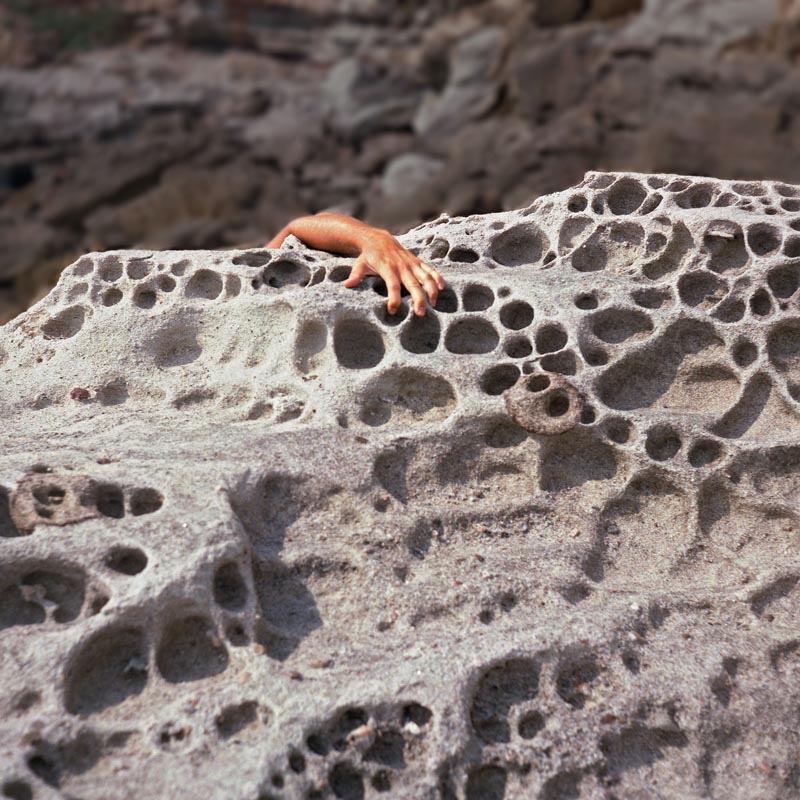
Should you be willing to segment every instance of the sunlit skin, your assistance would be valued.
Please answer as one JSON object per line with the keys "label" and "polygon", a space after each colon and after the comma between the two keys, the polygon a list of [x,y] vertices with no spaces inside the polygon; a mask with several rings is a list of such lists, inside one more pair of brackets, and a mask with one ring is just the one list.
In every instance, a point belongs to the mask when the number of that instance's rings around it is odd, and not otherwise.
{"label": "sunlit skin", "polygon": [[311,248],[357,258],[350,275],[341,285],[350,288],[357,287],[366,276],[376,275],[384,279],[388,292],[387,308],[390,314],[395,314],[400,305],[402,285],[410,292],[416,316],[425,316],[426,296],[431,306],[435,307],[439,291],[444,288],[444,280],[438,272],[401,245],[388,231],[368,225],[351,217],[327,212],[299,218],[289,223],[267,244],[266,248],[279,248],[291,233]]}

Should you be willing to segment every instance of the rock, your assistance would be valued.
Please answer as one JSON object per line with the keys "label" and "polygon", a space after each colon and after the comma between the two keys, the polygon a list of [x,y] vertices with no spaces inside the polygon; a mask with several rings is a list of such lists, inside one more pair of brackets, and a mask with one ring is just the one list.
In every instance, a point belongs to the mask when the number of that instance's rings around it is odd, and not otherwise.
{"label": "rock", "polygon": [[408,153],[397,157],[388,164],[384,172],[382,180],[382,190],[385,195],[390,196],[405,197],[412,196],[432,182],[443,167],[443,161],[425,155],[414,153]]}
{"label": "rock", "polygon": [[210,798],[386,795],[399,798],[647,797],[751,797],[793,796],[797,748],[800,489],[800,185],[651,174],[589,172],[578,185],[509,212],[432,219],[400,238],[443,273],[448,285],[426,317],[388,316],[379,280],[348,291],[339,285],[354,261],[307,248],[291,236],[280,250],[104,252],[84,256],[65,270],[52,292],[0,331],[0,710],[1,790],[9,797],[54,796],[163,798],[175,792]]}
{"label": "rock", "polygon": [[427,93],[414,118],[414,129],[421,137],[434,138],[450,134],[460,129],[466,122],[483,117],[494,105],[499,93],[499,88],[496,77],[504,55],[507,36],[505,30],[499,27],[483,29],[467,37],[456,45],[451,56],[449,82],[440,96]]}
{"label": "rock", "polygon": [[342,135],[352,140],[359,140],[377,132],[403,129],[409,124],[420,97],[420,89],[400,76],[391,74],[379,65],[353,58],[342,61],[331,71],[324,84],[324,91],[332,125]]}

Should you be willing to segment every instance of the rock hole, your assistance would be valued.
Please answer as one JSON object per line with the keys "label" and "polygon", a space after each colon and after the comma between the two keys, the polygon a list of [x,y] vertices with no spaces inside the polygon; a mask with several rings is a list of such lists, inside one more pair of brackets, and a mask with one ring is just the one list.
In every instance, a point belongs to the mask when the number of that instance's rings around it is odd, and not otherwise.
{"label": "rock hole", "polygon": [[289,752],[288,763],[290,770],[296,774],[302,774],[306,768],[306,761],[304,756],[297,750],[293,750]]}
{"label": "rock hole", "polygon": [[693,467],[698,468],[710,465],[718,460],[722,453],[722,446],[717,442],[710,439],[701,439],[694,443],[689,452],[688,457],[689,462]]}
{"label": "rock hole", "polygon": [[73,337],[80,331],[84,324],[85,318],[85,310],[80,306],[73,306],[66,309],[46,322],[42,328],[42,332],[46,339],[65,339]]}
{"label": "rock hole", "polygon": [[519,721],[518,730],[521,737],[527,740],[533,739],[545,726],[545,720],[541,713],[537,711],[532,711],[525,714]]}
{"label": "rock hole", "polygon": [[631,297],[637,305],[643,308],[654,310],[661,308],[667,302],[671,300],[671,294],[669,289],[661,289],[650,288],[633,291]]}
{"label": "rock hole", "polygon": [[117,281],[122,275],[123,270],[121,260],[114,256],[104,257],[101,263],[98,272],[101,279],[110,283]]}
{"label": "rock hole", "polygon": [[401,723],[404,725],[412,723],[422,728],[429,723],[433,715],[432,711],[428,708],[418,703],[409,703],[403,707],[401,715]]}
{"label": "rock hole", "polygon": [[225,632],[227,638],[234,647],[242,647],[250,645],[250,639],[241,622],[237,620],[233,620],[226,625]]}
{"label": "rock hole", "polygon": [[572,213],[579,213],[585,210],[588,204],[587,198],[583,195],[573,195],[568,202],[568,210]]}
{"label": "rock hole", "polygon": [[535,339],[536,349],[540,354],[544,354],[558,351],[565,347],[567,343],[567,334],[563,327],[557,323],[547,323],[539,328],[536,334]]}
{"label": "rock hole", "polygon": [[565,415],[570,410],[570,403],[568,395],[561,390],[556,390],[550,395],[546,408],[547,415],[554,418]]}
{"label": "rock hole", "polygon": [[770,289],[775,297],[781,299],[788,299],[794,295],[800,285],[800,267],[797,265],[783,265],[770,271],[767,280]]}
{"label": "rock hole", "polygon": [[429,354],[434,352],[438,346],[441,332],[440,323],[436,315],[428,313],[423,317],[412,316],[403,328],[400,337],[401,346],[408,352],[416,354]]}
{"label": "rock hole", "polygon": [[3,783],[2,788],[3,796],[12,800],[33,800],[33,792],[30,786],[25,781],[14,780]]}
{"label": "rock hole", "polygon": [[223,288],[223,282],[221,277],[217,272],[206,269],[200,269],[192,275],[187,284],[185,290],[185,296],[190,299],[213,300],[221,295]]}
{"label": "rock hole", "polygon": [[701,184],[691,187],[676,195],[675,200],[679,207],[686,209],[695,209],[704,208],[710,205],[714,198],[714,191],[713,186],[706,184]]}
{"label": "rock hole", "polygon": [[593,310],[597,308],[599,304],[597,297],[591,293],[585,293],[577,296],[574,301],[575,305],[578,309],[586,311],[589,310]]}
{"label": "rock hole", "polygon": [[704,239],[704,246],[709,255],[708,268],[717,273],[721,273],[731,270],[738,270],[746,266],[749,261],[743,232],[739,224],[723,221],[711,223],[707,230]]}
{"label": "rock hole", "polygon": [[453,313],[457,311],[458,307],[458,300],[457,296],[453,290],[449,288],[446,288],[440,292],[437,299],[436,311],[442,313]]}
{"label": "rock hole", "polygon": [[74,715],[92,714],[122,703],[126,698],[140,694],[147,684],[147,653],[143,632],[134,628],[106,629],[90,637],[79,652],[72,660],[67,670],[65,685],[64,703],[67,711]]}
{"label": "rock hole", "polygon": [[479,254],[472,249],[468,248],[454,248],[449,252],[448,256],[451,261],[458,263],[476,263],[479,259]]}
{"label": "rock hole", "polygon": [[577,371],[577,365],[575,355],[571,350],[565,350],[560,352],[546,355],[540,359],[540,366],[543,371],[556,373],[564,375],[575,375]]}
{"label": "rock hole", "polygon": [[136,259],[131,261],[127,265],[126,270],[128,277],[134,280],[139,280],[147,276],[150,272],[150,265],[148,261],[143,259]]}
{"label": "rock hole", "polygon": [[583,709],[587,698],[587,692],[592,682],[599,676],[600,672],[596,659],[592,656],[588,656],[580,660],[566,665],[559,670],[556,680],[556,690],[559,697],[575,709]]}
{"label": "rock hole", "polygon": [[512,708],[516,705],[531,701],[537,696],[539,685],[539,667],[532,659],[521,658],[510,660],[490,668],[483,673],[476,686],[473,696],[470,711],[470,721],[479,738],[486,743],[509,743],[511,739],[510,717]]}
{"label": "rock hole", "polygon": [[589,405],[584,405],[581,415],[581,424],[585,425],[589,425],[593,424],[596,420],[596,413],[594,409]]}
{"label": "rock hole", "polygon": [[259,268],[267,265],[271,262],[273,255],[269,252],[248,251],[232,259],[232,264],[239,266],[246,266],[254,268]]}
{"label": "rock hole", "polygon": [[333,337],[334,351],[337,359],[341,366],[350,369],[370,369],[378,365],[385,355],[385,347],[382,335],[376,327],[365,320],[355,319],[346,319],[338,322],[335,327]]}
{"label": "rock hole", "polygon": [[327,344],[327,327],[321,320],[304,320],[295,347],[295,360],[301,373],[308,374],[313,368],[317,361],[316,357],[324,350]]}
{"label": "rock hole", "polygon": [[546,390],[550,387],[551,381],[549,377],[545,375],[535,375],[528,380],[527,387],[529,391],[536,393]]}
{"label": "rock hole", "polygon": [[534,317],[534,310],[532,306],[524,301],[513,301],[506,304],[501,308],[500,315],[501,324],[505,327],[512,330],[520,330],[530,325]]}
{"label": "rock hole", "polygon": [[649,316],[642,312],[629,309],[622,309],[610,308],[600,312],[592,317],[591,323],[592,331],[597,338],[609,344],[619,344],[633,337],[650,334],[653,330],[653,323]]}
{"label": "rock hole", "polygon": [[499,343],[499,335],[490,322],[480,318],[468,318],[455,321],[448,329],[445,340],[445,346],[448,351],[457,354],[482,354],[489,353],[495,350]]}
{"label": "rock hole", "polygon": [[800,258],[800,236],[791,236],[785,242],[783,250],[784,254],[789,258]]}
{"label": "rock hole", "polygon": [[722,322],[730,324],[740,321],[745,316],[746,308],[745,304],[742,300],[735,298],[727,298],[711,315]]}
{"label": "rock hole", "polygon": [[632,425],[627,420],[619,419],[612,419],[606,422],[605,429],[607,437],[613,442],[617,444],[625,444],[630,440],[632,429]]}
{"label": "rock hole", "polygon": [[115,547],[105,556],[104,561],[105,566],[114,571],[125,575],[132,576],[139,574],[145,569],[148,563],[147,557],[143,551],[138,548],[128,547]]}
{"label": "rock hole", "polygon": [[678,292],[682,301],[692,307],[702,306],[707,307],[721,300],[727,290],[727,284],[717,276],[704,271],[687,273],[681,276],[678,282]]}
{"label": "rock hole", "polygon": [[142,288],[136,291],[133,300],[134,304],[138,307],[145,310],[153,308],[155,306],[157,297],[155,292],[151,289]]}
{"label": "rock hole", "polygon": [[781,243],[781,233],[776,227],[763,223],[749,226],[747,233],[747,242],[752,252],[758,256],[765,256],[778,250]]}
{"label": "rock hole", "polygon": [[280,289],[292,286],[298,286],[303,287],[309,284],[310,278],[310,271],[308,267],[303,264],[286,260],[282,260],[269,265],[264,271],[262,275],[262,280],[264,284],[273,288]]}
{"label": "rock hole", "polygon": [[647,196],[647,190],[637,181],[630,178],[620,178],[612,187],[608,193],[607,200],[609,209],[613,215],[625,215],[634,213],[642,204]]}
{"label": "rock hole", "polygon": [[736,364],[740,367],[745,368],[749,366],[755,361],[758,356],[758,349],[752,342],[746,341],[740,341],[734,346],[733,353],[733,357]]}
{"label": "rock hole", "polygon": [[504,346],[505,353],[511,358],[524,358],[530,356],[533,350],[533,347],[529,339],[523,336],[516,336],[508,339]]}
{"label": "rock hole", "polygon": [[176,287],[176,281],[169,275],[161,274],[156,280],[156,285],[159,290],[166,293],[172,292]]}
{"label": "rock hole", "polygon": [[648,432],[645,445],[646,452],[651,459],[661,462],[672,459],[678,453],[681,448],[682,444],[680,437],[670,426],[656,426]]}
{"label": "rock hole", "polygon": [[228,667],[228,655],[225,647],[215,634],[211,622],[208,618],[199,615],[176,619],[168,625],[160,641],[156,657],[156,664],[163,678],[170,683],[182,683],[208,678],[223,672]]}
{"label": "rock hole", "polygon": [[340,283],[346,280],[350,275],[352,271],[352,267],[343,265],[340,265],[333,268],[328,274],[328,278],[331,282]]}
{"label": "rock hole", "polygon": [[759,289],[751,296],[749,305],[752,314],[763,317],[769,315],[772,310],[772,304],[769,296],[766,290],[762,288]]}
{"label": "rock hole", "polygon": [[492,242],[490,248],[490,256],[498,263],[504,266],[513,267],[537,264],[541,259],[543,254],[548,247],[546,237],[533,222],[517,225],[502,232]]}
{"label": "rock hole", "polygon": [[120,302],[123,296],[122,292],[115,287],[110,287],[103,292],[101,299],[103,306],[108,307],[114,306]]}
{"label": "rock hole", "polygon": [[119,519],[123,518],[125,513],[124,504],[124,498],[122,490],[119,486],[112,484],[100,484],[96,490],[96,506],[98,511],[103,515],[110,518]]}
{"label": "rock hole", "polygon": [[241,610],[246,605],[247,597],[247,589],[237,563],[229,562],[219,566],[214,576],[213,591],[215,602],[221,607],[231,611]]}
{"label": "rock hole", "polygon": [[486,371],[481,378],[481,388],[484,393],[493,396],[498,396],[515,384],[520,375],[520,371],[518,367],[514,365],[505,364],[493,367]]}
{"label": "rock hole", "polygon": [[376,310],[376,315],[379,321],[384,324],[391,327],[397,326],[406,319],[409,313],[409,308],[406,302],[401,302],[394,314],[390,314],[385,303],[382,303]]}
{"label": "rock hole", "polygon": [[499,766],[487,765],[470,770],[467,781],[465,796],[466,800],[504,800],[506,789],[506,771]]}
{"label": "rock hole", "polygon": [[215,719],[215,724],[220,737],[223,739],[227,739],[241,732],[243,729],[257,721],[257,703],[253,701],[249,701],[234,705],[226,706]]}
{"label": "rock hole", "polygon": [[185,259],[180,261],[173,264],[170,268],[171,273],[176,277],[180,277],[184,275],[187,269],[190,265],[190,261]]}
{"label": "rock hole", "polygon": [[306,737],[306,746],[314,754],[324,757],[328,755],[330,749],[326,739],[320,733],[313,733]]}
{"label": "rock hole", "polygon": [[138,488],[133,491],[130,498],[130,511],[135,516],[140,516],[150,514],[159,510],[163,504],[163,496],[157,490],[147,487],[143,488]]}
{"label": "rock hole", "polygon": [[330,770],[328,776],[329,785],[335,796],[341,800],[362,800],[365,796],[365,789],[362,777],[358,771],[350,764],[346,762],[337,762]]}
{"label": "rock hole", "polygon": [[477,284],[471,284],[465,288],[462,294],[462,301],[463,309],[468,312],[474,312],[483,311],[491,307],[494,301],[494,295],[492,291],[489,287]]}
{"label": "rock hole", "polygon": [[450,244],[446,239],[438,237],[429,244],[428,254],[431,259],[444,259],[447,255],[450,249]]}

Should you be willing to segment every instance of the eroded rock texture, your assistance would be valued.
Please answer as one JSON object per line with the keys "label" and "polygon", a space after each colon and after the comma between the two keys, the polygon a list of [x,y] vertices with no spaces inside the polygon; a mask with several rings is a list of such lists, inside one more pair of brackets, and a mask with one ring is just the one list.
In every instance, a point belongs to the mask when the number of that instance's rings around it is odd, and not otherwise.
{"label": "eroded rock texture", "polygon": [[5,797],[160,798],[175,793],[213,798],[633,798],[794,798],[800,791],[798,716],[800,705],[800,573],[797,494],[800,487],[800,188],[778,183],[735,183],[675,176],[589,173],[581,185],[516,212],[439,219],[409,232],[402,241],[442,269],[450,286],[428,317],[387,316],[380,281],[351,292],[338,286],[352,263],[290,242],[280,251],[106,253],[84,257],[67,269],[54,292],[0,332],[3,433],[0,478],[0,759]]}

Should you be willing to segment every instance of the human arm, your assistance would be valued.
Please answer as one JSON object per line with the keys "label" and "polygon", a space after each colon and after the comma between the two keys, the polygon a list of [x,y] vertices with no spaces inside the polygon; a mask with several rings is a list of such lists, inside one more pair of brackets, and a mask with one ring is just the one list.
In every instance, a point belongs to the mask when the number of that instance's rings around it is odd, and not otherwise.
{"label": "human arm", "polygon": [[289,235],[293,235],[312,248],[357,258],[351,273],[343,285],[348,288],[354,288],[368,275],[378,275],[385,281],[388,293],[387,308],[393,315],[399,307],[401,285],[405,286],[412,298],[415,314],[421,316],[425,314],[425,296],[426,292],[432,308],[436,303],[439,291],[444,288],[444,281],[438,272],[401,245],[388,231],[368,225],[351,217],[327,212],[295,219],[282,229],[266,246],[270,248],[279,248]]}

